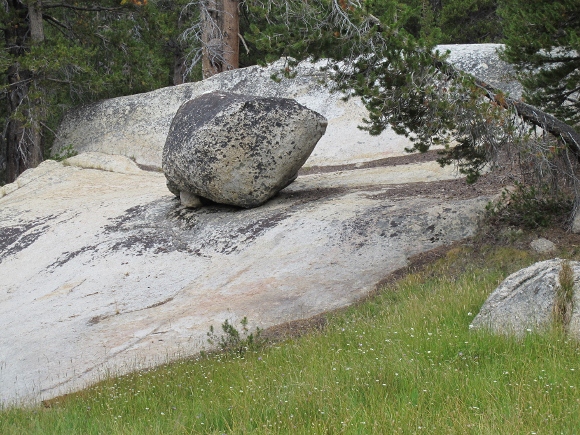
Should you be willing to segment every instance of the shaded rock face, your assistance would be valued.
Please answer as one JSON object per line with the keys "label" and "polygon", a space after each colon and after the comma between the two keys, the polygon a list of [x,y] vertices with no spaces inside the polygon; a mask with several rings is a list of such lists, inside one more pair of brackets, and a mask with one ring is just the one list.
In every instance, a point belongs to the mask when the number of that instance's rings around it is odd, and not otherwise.
{"label": "shaded rock face", "polygon": [[271,198],[296,178],[298,171],[308,158],[325,131],[327,122],[323,116],[299,104],[295,100],[280,98],[265,98],[225,92],[211,92],[189,101],[181,106],[172,122],[163,152],[162,167],[168,181],[168,189],[183,199],[187,196],[187,205],[196,205],[189,196],[193,194],[220,203],[249,208],[261,205]]}
{"label": "shaded rock face", "polygon": [[573,220],[572,225],[571,231],[576,234],[579,234],[580,232],[580,213],[575,213]]}
{"label": "shaded rock face", "polygon": [[[559,278],[563,260],[557,258],[551,260],[543,261],[521,270],[507,277],[485,302],[472,324],[472,328],[486,328],[496,333],[502,333],[522,335],[529,331],[547,329],[553,322],[553,313],[557,289],[560,285]],[[568,329],[571,335],[580,338],[580,316],[577,310],[580,306],[579,291],[580,269],[580,262],[569,262],[574,274],[574,296],[572,305],[576,307],[573,311]]]}

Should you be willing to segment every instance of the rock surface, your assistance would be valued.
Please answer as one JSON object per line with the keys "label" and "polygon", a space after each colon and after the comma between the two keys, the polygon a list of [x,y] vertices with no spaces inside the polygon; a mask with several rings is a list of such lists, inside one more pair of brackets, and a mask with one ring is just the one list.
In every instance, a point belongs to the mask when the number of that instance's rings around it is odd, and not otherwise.
{"label": "rock surface", "polygon": [[[210,326],[218,327],[226,319],[235,323],[246,315],[251,326],[264,328],[348,305],[373,289],[387,274],[407,264],[409,257],[474,234],[480,212],[503,186],[480,184],[463,189],[450,168],[442,169],[433,161],[403,158],[408,141],[388,131],[375,138],[356,128],[368,114],[358,99],[345,102],[318,82],[326,77],[313,65],[301,64],[296,79],[271,80],[270,75],[281,70],[280,64],[264,68],[254,67],[222,73],[207,80],[97,103],[69,113],[59,132],[54,152],[66,151],[71,144],[79,152],[97,152],[119,156],[80,155],[63,163],[48,161],[22,174],[14,183],[0,187],[0,403],[33,402],[81,388],[106,373],[121,373],[199,352],[207,345],[206,334]],[[182,103],[212,90],[294,99],[330,120],[326,132],[307,161],[308,170],[261,208],[241,209],[221,204],[188,211],[167,190],[163,173],[137,170],[134,164],[160,169],[162,151],[172,118]]]}
{"label": "rock surface", "polygon": [[556,249],[556,245],[551,241],[547,239],[543,238],[539,238],[534,240],[530,243],[531,248],[535,251],[539,253],[550,253],[555,251]]}
{"label": "rock surface", "polygon": [[[326,132],[307,161],[306,166],[336,165],[370,161],[405,154],[404,148],[412,145],[406,138],[399,136],[389,129],[378,136],[372,136],[356,127],[363,125],[363,118],[368,118],[368,113],[358,98],[342,101],[342,94],[332,94],[321,82],[328,81],[328,77],[315,65],[304,61],[296,69],[296,78],[290,79],[281,76],[279,82],[272,80],[271,76],[283,70],[283,65],[280,61],[265,68],[256,66],[224,72],[201,82],[191,83],[160,89],[152,92],[107,100],[70,111],[59,128],[52,153],[57,154],[72,145],[79,153],[94,151],[110,154],[121,154],[133,159],[137,164],[161,169],[162,152],[171,122],[180,105],[204,93],[217,90],[267,97],[293,98],[299,103],[321,114],[329,120]],[[521,90],[513,80],[508,66],[500,60],[496,52],[500,45],[492,44],[439,46],[441,50],[451,50],[450,62],[505,90],[517,98]],[[504,80],[508,88],[503,87]]]}
{"label": "rock surface", "polygon": [[[433,162],[357,169],[356,165],[331,172],[315,172],[301,176],[261,208],[245,209],[217,205],[195,210],[184,209],[166,189],[164,174],[152,172],[117,173],[47,161],[19,177],[14,189],[0,200],[0,396],[3,404],[44,399],[81,388],[107,372],[120,373],[198,352],[207,345],[206,334],[211,324],[216,328],[227,319],[235,323],[246,315],[251,326],[264,328],[347,305],[373,290],[378,282],[390,272],[406,265],[408,257],[468,236],[474,232],[479,214],[496,190],[486,196],[477,191],[457,198],[450,194],[459,181],[450,168],[443,169]],[[87,155],[78,157],[88,167],[94,166]]]}
{"label": "rock surface", "polygon": [[249,208],[261,205],[271,198],[296,178],[298,172],[309,156],[326,128],[327,122],[325,118],[290,99],[251,96],[218,91],[202,95],[182,105],[173,119],[164,148],[162,166],[170,188],[176,196],[187,197],[187,204],[193,204],[189,196],[193,194],[220,203]]}
{"label": "rock surface", "polygon": [[115,172],[127,174],[137,174],[142,173],[142,170],[131,160],[126,157],[118,155],[113,155],[95,152],[87,152],[64,160],[64,164],[89,169],[97,169],[105,171]]}
{"label": "rock surface", "polygon": [[[562,259],[555,259],[539,262],[529,267],[516,272],[505,279],[486,301],[472,323],[473,328],[485,328],[497,333],[522,335],[527,332],[547,328],[553,321],[553,311],[556,294],[556,289],[559,285],[559,275],[562,265]],[[579,281],[580,277],[580,262],[569,262],[574,274],[574,309],[569,327],[570,334],[580,338],[580,317],[578,308],[580,303]]]}
{"label": "rock surface", "polygon": [[465,71],[488,83],[494,87],[501,90],[507,94],[513,99],[518,100],[522,97],[523,88],[520,82],[516,80],[516,72],[512,65],[500,59],[498,54],[503,48],[503,44],[458,44],[456,45],[440,45],[436,47],[441,52],[449,51],[449,56],[448,61],[460,70]]}

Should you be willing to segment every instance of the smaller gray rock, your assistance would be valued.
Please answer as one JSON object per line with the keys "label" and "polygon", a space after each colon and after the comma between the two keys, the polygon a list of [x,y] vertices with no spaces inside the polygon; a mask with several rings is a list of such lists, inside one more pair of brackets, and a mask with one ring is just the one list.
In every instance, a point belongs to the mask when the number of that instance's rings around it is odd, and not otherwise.
{"label": "smaller gray rock", "polygon": [[189,208],[198,208],[202,206],[201,199],[197,196],[185,191],[181,191],[179,195],[180,201],[183,206]]}
{"label": "smaller gray rock", "polygon": [[531,248],[535,251],[539,253],[551,253],[555,251],[556,250],[556,246],[554,243],[547,239],[543,238],[539,238],[534,240],[530,243]]}
{"label": "smaller gray rock", "polygon": [[261,205],[271,198],[295,179],[300,168],[307,160],[327,126],[326,118],[290,99],[280,98],[267,98],[224,92],[212,92],[200,96],[183,104],[174,118],[164,147],[162,164],[169,190],[182,198],[191,198],[191,195],[209,199],[215,202],[249,208]]}
{"label": "smaller gray rock", "polygon": [[[474,328],[485,328],[497,333],[522,335],[529,331],[545,329],[552,324],[556,290],[559,286],[559,276],[563,260],[557,258],[536,263],[507,277],[486,301],[470,326]],[[568,330],[573,337],[580,337],[580,317],[578,310],[580,303],[579,294],[580,262],[569,262],[574,274],[574,287],[573,310]]]}

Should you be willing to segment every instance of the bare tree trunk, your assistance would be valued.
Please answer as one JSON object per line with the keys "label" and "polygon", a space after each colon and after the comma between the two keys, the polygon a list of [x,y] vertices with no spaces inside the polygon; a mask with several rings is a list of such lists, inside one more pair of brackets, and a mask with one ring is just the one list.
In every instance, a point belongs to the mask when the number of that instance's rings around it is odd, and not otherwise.
{"label": "bare tree trunk", "polygon": [[37,1],[30,3],[28,7],[28,12],[30,31],[30,36],[33,44],[40,43],[44,41],[44,31],[42,15],[42,4],[41,0],[37,0]]}
{"label": "bare tree trunk", "polygon": [[186,67],[185,58],[184,53],[180,51],[174,55],[173,69],[173,77],[172,81],[173,85],[179,85],[185,83]]}
{"label": "bare tree trunk", "polygon": [[224,56],[224,70],[235,69],[239,67],[239,4],[238,0],[222,0],[224,7],[223,34]]}
{"label": "bare tree trunk", "polygon": [[[487,83],[476,77],[471,75],[476,85],[486,91],[486,97],[500,106],[504,108],[514,107],[518,115],[525,121],[540,128],[558,138],[562,140],[577,158],[580,159],[580,134],[572,127],[553,116],[545,112],[534,106],[513,99],[506,96],[499,90]],[[447,62],[435,61],[434,66],[445,73],[449,77],[454,79],[460,77],[460,72],[453,66]]]}
{"label": "bare tree trunk", "polygon": [[219,59],[222,57],[221,50],[221,37],[220,33],[221,27],[220,21],[223,14],[219,7],[221,4],[221,0],[204,0],[204,10],[202,10],[201,17],[203,23],[202,44],[203,48],[202,67],[202,74],[204,79],[221,72]]}
{"label": "bare tree trunk", "polygon": [[201,14],[203,26],[202,37],[203,52],[202,61],[202,73],[204,79],[210,77],[223,71],[234,69],[239,67],[239,41],[238,37],[239,29],[239,19],[238,0],[205,0],[202,9]]}
{"label": "bare tree trunk", "polygon": [[33,114],[34,107],[28,97],[30,84],[32,80],[32,75],[30,71],[21,69],[17,62],[8,68],[9,95],[9,106],[11,115],[18,115],[9,120],[6,142],[7,148],[7,169],[6,174],[7,182],[12,182],[23,172],[29,168],[35,167],[42,161],[43,151],[38,122]]}
{"label": "bare tree trunk", "polygon": [[[43,161],[44,147],[44,142],[42,137],[40,120],[43,116],[43,110],[42,103],[40,98],[36,98],[30,101],[30,106],[28,112],[30,126],[29,128],[30,132],[31,146],[29,150],[30,155],[29,157],[30,167],[35,167]],[[28,10],[30,30],[32,45],[42,44],[45,39],[42,12],[42,0],[38,0],[28,5]],[[31,85],[35,86],[35,76],[31,74],[32,81]]]}

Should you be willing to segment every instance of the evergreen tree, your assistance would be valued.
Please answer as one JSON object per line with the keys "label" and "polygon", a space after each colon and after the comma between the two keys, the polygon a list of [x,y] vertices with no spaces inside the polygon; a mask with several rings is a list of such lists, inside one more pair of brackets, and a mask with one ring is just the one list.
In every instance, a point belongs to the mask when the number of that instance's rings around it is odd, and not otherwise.
{"label": "evergreen tree", "polygon": [[498,0],[445,0],[437,22],[441,30],[442,36],[442,43],[462,44],[467,43],[480,43],[499,42],[502,36],[502,29],[499,17],[497,13],[498,4]]}
{"label": "evergreen tree", "polygon": [[70,106],[98,99],[143,92],[172,84],[175,80],[173,72],[179,66],[178,57],[183,58],[183,49],[179,46],[177,22],[185,1],[171,1],[105,0],[98,2],[71,0],[0,0],[0,29],[4,36],[0,41],[0,126],[2,133],[0,140],[0,184],[13,181],[21,172],[38,164],[49,151],[50,144],[62,113]]}
{"label": "evergreen tree", "polygon": [[420,36],[425,37],[429,36],[438,43],[454,44],[498,42],[502,36],[500,19],[497,14],[498,0],[399,0],[409,9],[407,23],[405,27],[407,31],[416,37]]}
{"label": "evergreen tree", "polygon": [[574,126],[580,126],[580,3],[576,0],[547,1],[543,0],[502,0],[499,13],[503,20],[506,47],[504,53],[505,59],[515,65],[521,73],[521,78],[526,90],[525,97],[528,102],[542,108]]}

